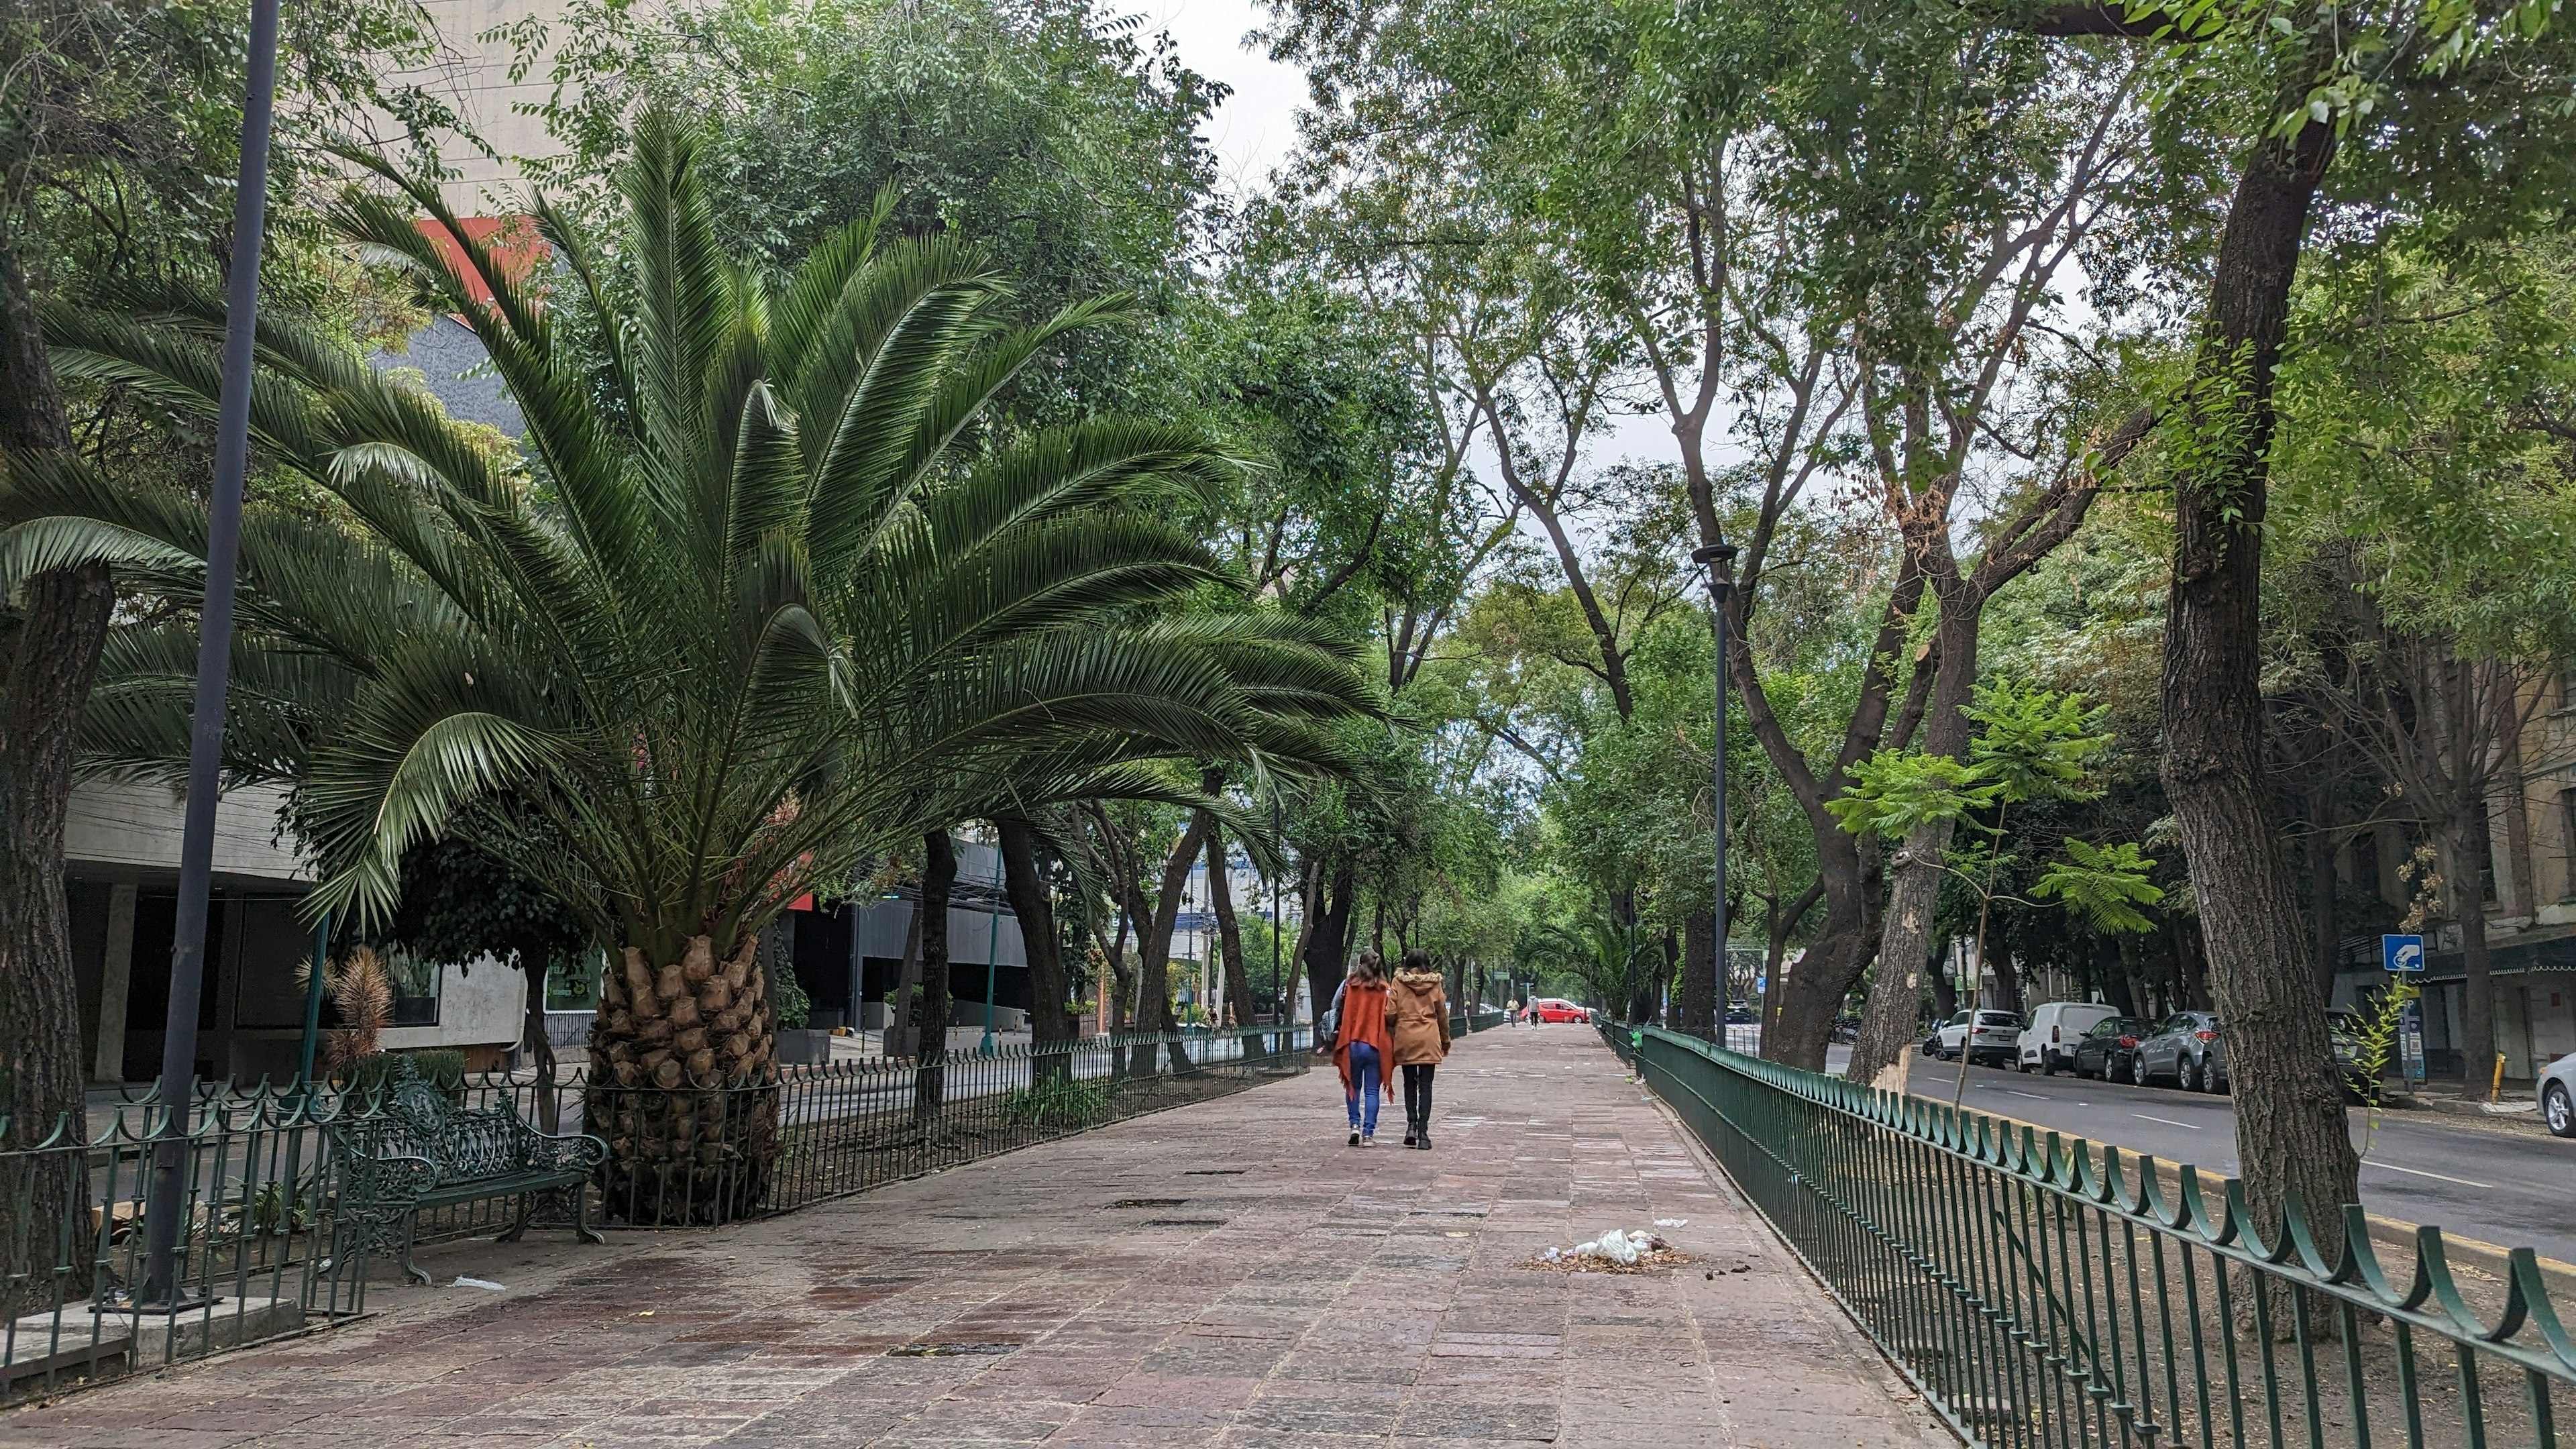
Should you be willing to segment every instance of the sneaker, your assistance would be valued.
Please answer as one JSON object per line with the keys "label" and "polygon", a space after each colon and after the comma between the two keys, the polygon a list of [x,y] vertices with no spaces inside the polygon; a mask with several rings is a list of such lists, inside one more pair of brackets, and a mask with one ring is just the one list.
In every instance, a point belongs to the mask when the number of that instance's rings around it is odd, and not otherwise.
{"label": "sneaker", "polygon": [[1349,1133],[1348,1145],[1355,1147],[1362,1145],[1362,1136],[1356,1128]]}
{"label": "sneaker", "polygon": [[1362,1135],[1359,1139],[1359,1145],[1363,1147],[1374,1147],[1374,1137],[1372,1133]]}

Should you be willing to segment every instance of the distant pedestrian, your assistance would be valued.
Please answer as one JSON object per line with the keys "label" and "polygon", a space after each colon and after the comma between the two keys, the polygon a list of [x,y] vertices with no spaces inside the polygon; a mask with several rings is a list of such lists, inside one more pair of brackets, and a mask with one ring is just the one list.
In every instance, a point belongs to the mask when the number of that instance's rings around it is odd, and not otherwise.
{"label": "distant pedestrian", "polygon": [[1519,999],[1515,997],[1508,1000],[1506,1010],[1507,1022],[1514,1027],[1520,1024],[1521,1007]]}
{"label": "distant pedestrian", "polygon": [[1349,1146],[1371,1146],[1392,1046],[1388,1030],[1391,1014],[1380,955],[1373,951],[1362,951],[1336,995],[1335,1059],[1345,1088],[1350,1133]]}
{"label": "distant pedestrian", "polygon": [[1428,1150],[1434,1068],[1449,1051],[1451,1032],[1443,977],[1424,952],[1417,949],[1404,954],[1389,990],[1394,1062],[1402,1071],[1407,1115],[1405,1146]]}

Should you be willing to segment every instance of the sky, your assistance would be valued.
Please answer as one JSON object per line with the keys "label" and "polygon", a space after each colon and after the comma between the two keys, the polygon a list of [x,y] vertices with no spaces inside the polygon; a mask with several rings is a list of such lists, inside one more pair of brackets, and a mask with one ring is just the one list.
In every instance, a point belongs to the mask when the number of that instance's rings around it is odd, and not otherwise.
{"label": "sky", "polygon": [[1143,18],[1148,31],[1171,34],[1183,63],[1204,76],[1232,87],[1234,92],[1213,118],[1210,135],[1228,185],[1243,192],[1261,188],[1272,169],[1288,158],[1296,143],[1296,110],[1307,98],[1303,69],[1270,60],[1264,48],[1243,46],[1245,34],[1268,22],[1268,12],[1250,0],[1140,0],[1135,12]]}
{"label": "sky", "polygon": [[[1270,172],[1291,156],[1297,141],[1297,110],[1308,100],[1303,68],[1273,61],[1262,47],[1245,47],[1244,36],[1268,22],[1270,13],[1254,0],[1135,0],[1148,32],[1169,33],[1184,65],[1234,90],[1210,121],[1209,138],[1218,155],[1225,185],[1241,194],[1263,189]],[[1621,461],[1679,461],[1678,447],[1660,411],[1644,415],[1618,415],[1602,420],[1588,457],[1595,467]],[[1488,457],[1479,463],[1490,477],[1491,463]]]}

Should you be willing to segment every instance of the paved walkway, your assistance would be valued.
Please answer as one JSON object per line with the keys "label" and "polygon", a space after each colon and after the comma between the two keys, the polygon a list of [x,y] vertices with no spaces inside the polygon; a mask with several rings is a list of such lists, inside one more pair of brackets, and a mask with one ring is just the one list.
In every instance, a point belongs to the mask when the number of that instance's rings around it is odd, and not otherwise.
{"label": "paved walkway", "polygon": [[[373,1318],[337,1330],[0,1416],[0,1446],[172,1449],[468,1444],[512,1446],[1207,1445],[1350,1449],[1365,1445],[1937,1446],[1954,1442],[1586,1029],[1496,1030],[1462,1042],[1440,1074],[1435,1152],[1385,1145],[1364,1152],[1342,1146],[1337,1081],[1323,1071],[730,1231],[618,1235],[606,1249],[554,1242],[454,1244],[423,1255],[431,1270],[497,1278],[509,1291],[389,1289]],[[1538,1250],[1658,1218],[1688,1219],[1665,1234],[1701,1263],[1653,1275],[1569,1274],[1526,1266]]]}

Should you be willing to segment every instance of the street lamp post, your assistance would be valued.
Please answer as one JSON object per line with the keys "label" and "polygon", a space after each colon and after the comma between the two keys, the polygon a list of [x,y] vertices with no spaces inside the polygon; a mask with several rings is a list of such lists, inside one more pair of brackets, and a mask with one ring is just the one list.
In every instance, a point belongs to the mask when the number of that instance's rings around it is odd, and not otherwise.
{"label": "street lamp post", "polygon": [[159,1093],[162,1113],[148,1196],[146,1273],[139,1304],[174,1313],[186,1305],[177,1274],[195,1074],[195,1052],[233,619],[239,529],[243,498],[278,31],[278,0],[252,0],[234,216],[203,604],[192,717],[191,748]]}
{"label": "street lamp post", "polygon": [[1714,1030],[1720,1045],[1725,1039],[1728,922],[1727,867],[1728,804],[1726,783],[1728,634],[1733,564],[1738,551],[1734,545],[1720,543],[1693,550],[1692,559],[1707,568],[1714,621],[1714,705],[1713,794],[1714,832],[1713,969],[1715,976]]}

